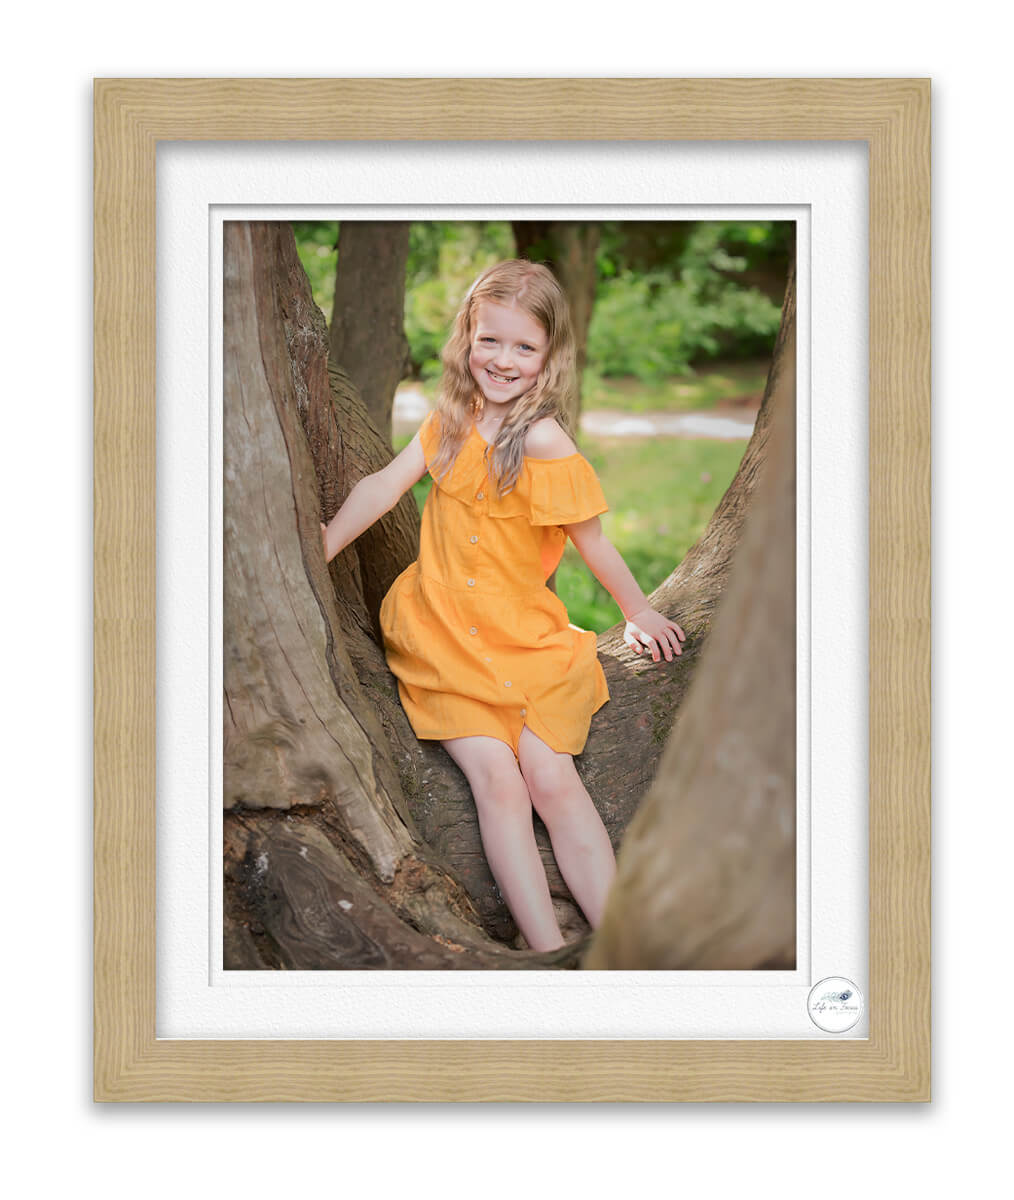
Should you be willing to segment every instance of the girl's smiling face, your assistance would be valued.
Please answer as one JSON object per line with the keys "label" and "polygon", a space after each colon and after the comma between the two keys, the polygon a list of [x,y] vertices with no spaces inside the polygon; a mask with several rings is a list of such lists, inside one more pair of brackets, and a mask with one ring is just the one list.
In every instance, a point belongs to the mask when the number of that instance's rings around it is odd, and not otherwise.
{"label": "girl's smiling face", "polygon": [[479,302],[474,313],[469,359],[469,370],[487,401],[496,404],[504,404],[515,400],[534,387],[545,363],[548,351],[548,335],[540,323],[519,307],[504,305],[487,300]]}

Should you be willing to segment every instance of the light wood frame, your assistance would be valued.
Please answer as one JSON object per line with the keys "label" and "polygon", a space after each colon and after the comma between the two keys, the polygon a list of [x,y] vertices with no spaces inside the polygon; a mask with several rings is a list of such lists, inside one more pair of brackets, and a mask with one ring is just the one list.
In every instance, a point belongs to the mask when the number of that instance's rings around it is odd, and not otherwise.
{"label": "light wood frame", "polygon": [[[668,1101],[928,1101],[930,1078],[930,82],[925,79],[103,79],[94,86],[94,1030],[95,1098],[106,1101]],[[869,506],[869,889],[869,1039],[839,1041],[347,1041],[156,1040],[155,875],[155,154],[159,140],[514,140],[520,129],[532,140],[853,140],[869,144]]]}

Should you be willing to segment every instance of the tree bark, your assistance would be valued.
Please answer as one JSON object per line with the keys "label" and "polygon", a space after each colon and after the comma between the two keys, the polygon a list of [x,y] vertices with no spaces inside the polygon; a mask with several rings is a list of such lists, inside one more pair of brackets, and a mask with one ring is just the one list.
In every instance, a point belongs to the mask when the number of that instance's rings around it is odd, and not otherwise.
{"label": "tree bark", "polygon": [[[331,363],[323,317],[315,310],[288,225],[231,223],[226,226],[225,353],[225,761],[226,967],[240,969],[575,967],[589,930],[557,870],[542,822],[533,818],[567,948],[550,957],[517,950],[517,933],[483,857],[473,802],[463,777],[438,743],[415,739],[383,655],[377,622],[380,599],[418,550],[418,513],[410,495],[330,565],[324,564],[319,532],[359,478],[386,465],[392,454],[347,374]],[[620,627],[599,638],[612,700],[594,718],[587,748],[576,762],[616,846],[651,780],[679,704],[694,674],[763,452],[768,411],[780,396],[773,367],[757,432],[720,509],[722,529],[708,528],[707,551],[691,556],[654,596],[689,633],[684,655],[673,664],[646,665],[622,646]]]}
{"label": "tree bark", "polygon": [[360,395],[372,422],[390,445],[392,438],[392,415],[394,394],[409,365],[410,353],[404,330],[405,280],[409,243],[409,222],[341,221],[339,227],[337,272],[330,331],[330,358],[340,365]]}

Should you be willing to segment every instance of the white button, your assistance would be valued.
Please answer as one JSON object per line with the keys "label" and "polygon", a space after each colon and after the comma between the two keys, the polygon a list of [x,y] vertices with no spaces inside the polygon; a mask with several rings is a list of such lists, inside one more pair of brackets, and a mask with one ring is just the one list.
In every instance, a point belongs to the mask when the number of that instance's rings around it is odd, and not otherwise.
{"label": "white button", "polygon": [[479,540],[477,535],[471,535],[469,540],[473,544],[477,543],[478,539]]}
{"label": "white button", "polygon": [[520,714],[523,718],[526,714],[526,710],[527,709],[523,708],[520,710]]}
{"label": "white button", "polygon": [[508,688],[512,686],[511,680],[507,680],[504,682],[504,686]]}
{"label": "white button", "polygon": [[480,491],[479,491],[476,496],[477,501],[478,500],[482,500],[484,497],[484,492]]}
{"label": "white button", "polygon": [[475,585],[475,580],[471,578],[470,577],[467,581],[467,585],[470,587],[474,587]]}
{"label": "white button", "polygon": [[471,635],[476,635],[477,633],[477,628],[473,626],[469,629],[470,636]]}
{"label": "white button", "polygon": [[483,661],[486,663],[490,663],[492,659],[488,657],[484,657]]}

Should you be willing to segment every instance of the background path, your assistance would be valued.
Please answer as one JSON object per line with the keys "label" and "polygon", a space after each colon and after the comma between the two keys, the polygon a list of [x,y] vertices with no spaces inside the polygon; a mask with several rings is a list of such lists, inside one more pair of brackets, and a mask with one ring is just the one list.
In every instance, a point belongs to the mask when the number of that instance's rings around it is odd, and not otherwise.
{"label": "background path", "polygon": [[[665,412],[631,414],[626,412],[596,409],[582,413],[580,427],[582,432],[601,437],[658,437],[706,438],[718,440],[748,440],[753,430],[757,410],[738,405],[734,408],[700,412],[669,413]],[[422,392],[408,384],[397,391],[393,408],[393,431],[395,436],[411,436],[431,407]]]}

